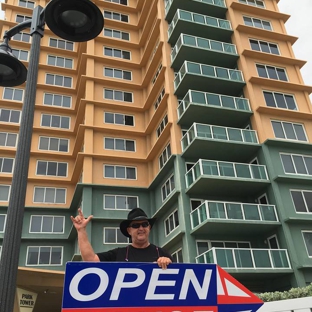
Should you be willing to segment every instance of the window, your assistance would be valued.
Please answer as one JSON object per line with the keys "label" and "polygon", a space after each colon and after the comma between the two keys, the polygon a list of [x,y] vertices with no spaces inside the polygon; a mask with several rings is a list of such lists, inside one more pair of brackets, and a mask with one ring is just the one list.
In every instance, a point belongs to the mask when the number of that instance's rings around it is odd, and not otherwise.
{"label": "window", "polygon": [[16,17],[16,21],[17,23],[21,23],[25,21],[29,20],[32,18],[29,16],[21,15],[17,14]]}
{"label": "window", "polygon": [[130,39],[130,34],[127,32],[125,32],[113,29],[104,28],[104,36],[119,39],[129,41]]}
{"label": "window", "polygon": [[23,89],[19,89],[6,87],[3,90],[3,99],[10,100],[18,101],[22,101],[23,99],[23,94],[24,90]]}
{"label": "window", "polygon": [[37,215],[31,215],[29,233],[64,233],[65,216],[59,216]]}
{"label": "window", "polygon": [[156,131],[157,137],[159,137],[163,131],[165,127],[168,123],[168,117],[166,114],[165,116],[158,127]]}
{"label": "window", "polygon": [[178,211],[179,210],[176,210],[166,218],[164,222],[165,224],[165,233],[167,237],[173,230],[179,226]]}
{"label": "window", "polygon": [[156,111],[159,105],[160,105],[161,101],[165,94],[165,90],[164,87],[157,98],[156,103],[155,101],[154,106],[154,107]]}
{"label": "window", "polygon": [[273,107],[292,110],[297,110],[297,106],[293,95],[276,92],[267,91],[263,91],[264,96],[266,104],[269,107]]}
{"label": "window", "polygon": [[67,173],[68,163],[61,162],[47,161],[37,161],[37,165],[36,174],[38,175],[51,176],[66,177],[67,175]]}
{"label": "window", "polygon": [[70,129],[70,117],[65,116],[51,115],[46,114],[42,114],[41,117],[41,126],[55,128]]}
{"label": "window", "polygon": [[279,249],[279,245],[278,240],[276,235],[274,235],[267,238],[267,240],[268,244],[270,249]]}
{"label": "window", "polygon": [[271,32],[272,28],[271,23],[268,21],[262,20],[257,18],[253,18],[244,16],[243,18],[244,22],[245,25],[248,26],[259,28],[266,30],[270,30]]}
{"label": "window", "polygon": [[130,92],[120,91],[118,90],[104,89],[104,98],[116,101],[133,102],[133,94]]}
{"label": "window", "polygon": [[128,51],[113,48],[105,47],[104,48],[104,55],[116,58],[119,58],[126,59],[130,60],[131,57],[131,53]]}
{"label": "window", "polygon": [[0,157],[0,173],[11,173],[13,172],[14,158],[8,158]]}
{"label": "window", "polygon": [[44,95],[43,104],[46,105],[56,106],[65,108],[69,108],[71,107],[72,97],[70,96],[61,95],[57,94],[44,93]]}
{"label": "window", "polygon": [[288,174],[305,175],[312,175],[312,157],[303,155],[287,154],[281,154],[281,159],[283,164],[284,170],[284,172]]}
{"label": "window", "polygon": [[72,86],[72,77],[63,76],[59,75],[50,74],[46,74],[46,84],[51,85],[53,85],[67,87],[71,88]]}
{"label": "window", "polygon": [[42,203],[61,204],[65,204],[66,200],[66,189],[64,188],[43,187],[35,187],[34,190],[34,200],[33,198],[34,203]]}
{"label": "window", "polygon": [[28,61],[28,51],[17,49],[12,49],[12,52],[14,56],[18,59],[22,61]]}
{"label": "window", "polygon": [[9,109],[0,108],[0,122],[17,123],[21,122],[20,121],[20,119],[21,111],[17,110],[13,110]]}
{"label": "window", "polygon": [[278,121],[271,121],[274,132],[276,138],[291,140],[302,141],[307,141],[306,133],[305,132],[304,125],[295,123]]}
{"label": "window", "polygon": [[72,69],[73,67],[73,59],[69,58],[67,58],[56,56],[48,55],[47,64],[50,65],[55,66]]}
{"label": "window", "polygon": [[132,80],[132,72],[130,71],[120,70],[122,69],[109,68],[105,67],[104,70],[104,76],[111,77],[119,79],[130,80]]}
{"label": "window", "polygon": [[38,149],[41,150],[53,151],[62,152],[68,152],[69,146],[69,140],[67,139],[58,138],[50,137],[46,137],[40,136],[39,139],[39,145]]}
{"label": "window", "polygon": [[0,233],[3,233],[5,229],[6,219],[6,214],[0,214]]}
{"label": "window", "polygon": [[107,123],[116,124],[121,125],[134,126],[134,116],[121,114],[117,113],[111,113],[105,112],[104,115],[104,122]]}
{"label": "window", "polygon": [[191,162],[187,162],[185,163],[186,167],[186,172],[192,169],[195,164],[196,163]]}
{"label": "window", "polygon": [[16,133],[0,132],[0,146],[9,147],[16,147],[17,139],[17,135]]}
{"label": "window", "polygon": [[171,149],[170,144],[168,144],[162,153],[159,158],[159,168],[161,169],[166,163],[169,159],[171,155]]}
{"label": "window", "polygon": [[265,7],[264,1],[260,0],[239,0],[240,3],[243,3],[249,5],[258,7],[262,8],[266,8]]}
{"label": "window", "polygon": [[156,80],[159,75],[162,68],[162,64],[160,64],[152,80],[152,84],[153,84],[157,81]]}
{"label": "window", "polygon": [[127,5],[126,6],[128,5],[128,0],[104,0],[107,2],[111,2],[123,5]]}
{"label": "window", "polygon": [[121,14],[116,12],[112,12],[104,10],[104,18],[116,20],[129,23],[129,16],[124,14]]}
{"label": "window", "polygon": [[135,180],[136,178],[136,167],[132,167],[108,165],[104,165],[104,176],[105,178],[122,179],[130,179]]}
{"label": "window", "polygon": [[308,231],[302,231],[303,238],[306,248],[307,252],[309,257],[312,257],[312,232]]}
{"label": "window", "polygon": [[287,78],[285,69],[271,66],[265,65],[256,64],[257,71],[260,78],[261,77],[266,78],[279,80],[284,81],[288,81],[288,78]]}
{"label": "window", "polygon": [[0,188],[0,202],[7,201],[9,200],[10,189],[10,185],[2,185],[1,183]]}
{"label": "window", "polygon": [[116,138],[104,138],[104,148],[107,149],[113,150],[130,151],[135,151],[135,141],[133,140],[122,139]]}
{"label": "window", "polygon": [[118,228],[104,227],[104,244],[128,244],[129,240],[128,238],[123,235],[120,231],[119,226]]}
{"label": "window", "polygon": [[58,265],[62,265],[63,247],[61,246],[31,246],[27,247],[26,265],[29,266],[35,265],[37,266]]}
{"label": "window", "polygon": [[162,201],[163,201],[173,192],[175,188],[174,175],[171,176],[171,177],[167,179],[167,180],[164,184],[161,189],[162,197]]}
{"label": "window", "polygon": [[266,193],[262,195],[257,199],[257,202],[262,205],[268,205],[269,203]]}
{"label": "window", "polygon": [[73,42],[60,39],[49,38],[49,46],[61,49],[72,51],[74,50],[74,44]]}
{"label": "window", "polygon": [[252,50],[259,51],[272,54],[280,55],[279,51],[278,46],[277,44],[271,43],[264,41],[253,39],[249,39],[251,47]]}
{"label": "window", "polygon": [[104,205],[104,209],[110,209],[123,210],[132,209],[138,207],[139,207],[138,200],[138,196],[117,195],[108,194],[104,194],[104,199],[103,201]]}
{"label": "window", "polygon": [[30,34],[22,32],[20,33],[18,33],[12,37],[13,40],[25,42],[29,43],[31,38]]}
{"label": "window", "polygon": [[35,6],[35,2],[27,0],[19,0],[19,6],[22,7],[33,9]]}
{"label": "window", "polygon": [[172,258],[174,263],[183,263],[183,260],[182,249],[179,249],[173,253],[172,254]]}
{"label": "window", "polygon": [[190,200],[191,206],[192,211],[199,207],[204,201],[205,200],[199,199],[192,199]]}
{"label": "window", "polygon": [[312,191],[306,190],[290,190],[290,192],[293,202],[295,209],[297,213],[312,213]]}

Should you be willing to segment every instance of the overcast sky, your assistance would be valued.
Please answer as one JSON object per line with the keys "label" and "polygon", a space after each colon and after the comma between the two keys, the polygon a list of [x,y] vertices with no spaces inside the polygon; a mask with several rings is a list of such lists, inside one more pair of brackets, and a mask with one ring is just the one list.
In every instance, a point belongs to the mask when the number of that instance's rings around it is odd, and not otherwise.
{"label": "overcast sky", "polygon": [[[286,27],[288,34],[293,35],[299,37],[297,41],[293,46],[294,51],[296,58],[301,59],[307,61],[307,63],[301,70],[301,71],[305,84],[312,85],[312,37],[311,33],[312,25],[312,0],[280,0],[278,4],[280,11],[291,15],[290,19],[286,23]],[[3,19],[3,12],[0,11],[0,18]],[[1,3],[5,0],[0,0]]]}

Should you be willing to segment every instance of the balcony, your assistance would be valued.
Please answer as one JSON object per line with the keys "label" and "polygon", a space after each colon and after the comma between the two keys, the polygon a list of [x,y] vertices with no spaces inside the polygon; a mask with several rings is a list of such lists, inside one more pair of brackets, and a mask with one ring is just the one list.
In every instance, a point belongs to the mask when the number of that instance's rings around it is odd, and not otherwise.
{"label": "balcony", "polygon": [[190,216],[191,220],[192,233],[201,234],[216,234],[220,233],[220,226],[222,226],[222,234],[227,235],[232,235],[237,233],[238,229],[240,234],[244,234],[249,236],[256,236],[260,234],[264,234],[269,232],[280,225],[277,214],[276,207],[273,205],[267,205],[247,203],[208,201],[204,201],[201,205],[191,212]]}
{"label": "balcony", "polygon": [[202,123],[210,123],[229,126],[240,127],[244,126],[249,120],[252,113],[248,99],[238,97],[234,97],[218,94],[189,90],[178,106],[178,123],[186,127],[190,127],[194,121]]}
{"label": "balcony", "polygon": [[178,0],[166,0],[165,7],[166,20],[170,22],[172,19],[177,9],[181,9],[191,11],[196,13],[209,12],[210,15],[218,17],[224,17],[227,10],[227,8],[224,0],[182,0],[184,1]]}
{"label": "balcony", "polygon": [[174,80],[175,94],[178,96],[185,96],[186,90],[192,89],[200,91],[223,93],[227,95],[235,95],[241,93],[242,89],[245,84],[242,72],[239,70],[230,69],[226,68],[207,65],[186,61],[185,61],[176,76]]}
{"label": "balcony", "polygon": [[185,60],[191,61],[195,61],[207,64],[228,67],[235,67],[236,62],[238,58],[236,47],[234,44],[227,43],[189,35],[181,34],[174,47],[171,54],[171,59],[172,63],[170,67],[179,69],[182,65]]}
{"label": "balcony", "polygon": [[184,158],[193,159],[203,158],[243,162],[247,161],[256,153],[260,146],[258,140],[256,131],[252,130],[241,129],[194,123],[192,126],[183,137],[181,141],[182,149],[182,154]]}
{"label": "balcony", "polygon": [[280,270],[284,271],[287,270],[291,270],[291,267],[288,255],[287,250],[283,249],[258,249],[236,248],[215,248],[215,247],[202,254],[196,257],[196,263],[208,263],[216,264],[220,265],[223,269],[231,269],[244,271],[248,270]]}
{"label": "balcony", "polygon": [[168,28],[168,42],[173,46],[182,32],[183,33],[196,36],[196,35],[200,34],[206,38],[228,42],[230,41],[233,31],[230,22],[227,20],[214,17],[191,12],[178,9],[171,22]]}
{"label": "balcony", "polygon": [[186,193],[193,195],[191,196],[206,194],[204,195],[223,196],[255,196],[261,192],[270,184],[265,166],[261,165],[248,164],[244,163],[236,163],[220,161],[208,160],[199,159],[199,160],[186,174]]}

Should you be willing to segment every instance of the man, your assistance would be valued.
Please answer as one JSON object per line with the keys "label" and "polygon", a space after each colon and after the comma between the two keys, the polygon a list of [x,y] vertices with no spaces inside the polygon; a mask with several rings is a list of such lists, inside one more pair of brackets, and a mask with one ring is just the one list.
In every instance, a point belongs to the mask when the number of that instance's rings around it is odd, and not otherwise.
{"label": "man", "polygon": [[95,262],[104,261],[117,261],[121,262],[125,261],[138,262],[157,262],[158,266],[165,270],[172,261],[172,256],[163,249],[154,245],[149,243],[149,237],[150,231],[157,218],[148,218],[144,211],[139,208],[135,208],[130,211],[127,219],[122,221],[120,224],[120,230],[125,236],[131,238],[131,244],[126,247],[123,247],[110,250],[106,252],[99,253],[95,253],[88,239],[86,228],[87,225],[93,217],[92,215],[87,218],[85,218],[80,208],[79,208],[77,217],[70,216],[73,224],[77,231],[78,237],[78,243],[81,253],[82,259],[85,261]]}

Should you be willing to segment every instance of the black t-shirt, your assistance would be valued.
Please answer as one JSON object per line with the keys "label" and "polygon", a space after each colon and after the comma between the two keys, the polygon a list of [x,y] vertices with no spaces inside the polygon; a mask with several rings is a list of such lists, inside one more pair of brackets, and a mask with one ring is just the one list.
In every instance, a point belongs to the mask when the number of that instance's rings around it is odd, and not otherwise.
{"label": "black t-shirt", "polygon": [[98,253],[97,254],[101,262],[102,261],[114,261],[123,262],[127,261],[132,262],[156,262],[159,257],[167,257],[172,260],[171,255],[163,249],[152,244],[145,248],[136,248],[131,245],[124,247],[113,249],[106,252]]}

